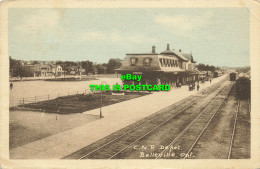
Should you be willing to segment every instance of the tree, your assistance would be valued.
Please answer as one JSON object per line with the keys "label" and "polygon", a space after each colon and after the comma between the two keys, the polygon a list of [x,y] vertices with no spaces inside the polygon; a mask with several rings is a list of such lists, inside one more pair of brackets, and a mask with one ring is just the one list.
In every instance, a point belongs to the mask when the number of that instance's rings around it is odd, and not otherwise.
{"label": "tree", "polygon": [[34,75],[34,73],[30,71],[25,69],[21,66],[19,67],[17,67],[15,68],[13,74],[14,72],[14,76],[21,77],[21,78],[24,77],[33,77]]}
{"label": "tree", "polygon": [[122,66],[121,60],[118,58],[111,58],[108,63],[107,66],[107,72],[110,73],[115,73],[115,69],[116,69]]}
{"label": "tree", "polygon": [[9,66],[10,70],[14,68],[15,67],[21,66],[21,65],[20,61],[14,59],[13,60],[11,56],[9,56],[9,60],[10,68]]}
{"label": "tree", "polygon": [[205,64],[199,64],[198,66],[198,70],[202,71],[206,71],[206,67]]}
{"label": "tree", "polygon": [[85,69],[86,74],[94,72],[93,71],[93,62],[86,60],[88,61],[82,61],[81,64],[82,68]]}
{"label": "tree", "polygon": [[33,65],[38,64],[39,64],[39,61],[33,61],[32,63]]}
{"label": "tree", "polygon": [[213,72],[218,69],[216,67],[211,65],[211,66],[203,64],[199,63],[201,64],[197,64],[199,65],[197,66],[199,71],[211,71]]}
{"label": "tree", "polygon": [[11,55],[10,57],[9,55],[9,72],[11,76],[16,76],[17,71],[15,70],[18,68],[22,66],[20,61],[18,60],[12,59]]}
{"label": "tree", "polygon": [[209,66],[209,70],[213,72],[214,72],[216,68],[213,66]]}

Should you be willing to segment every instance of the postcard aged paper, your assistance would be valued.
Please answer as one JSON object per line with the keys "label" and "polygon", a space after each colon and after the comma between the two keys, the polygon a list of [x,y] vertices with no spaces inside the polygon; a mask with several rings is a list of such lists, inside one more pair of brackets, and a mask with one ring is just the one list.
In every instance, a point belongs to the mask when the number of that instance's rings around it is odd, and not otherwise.
{"label": "postcard aged paper", "polygon": [[254,1],[109,1],[25,1],[1,1],[1,119],[1,152],[0,168],[7,168],[260,168],[260,120],[259,93],[260,15],[260,1]]}

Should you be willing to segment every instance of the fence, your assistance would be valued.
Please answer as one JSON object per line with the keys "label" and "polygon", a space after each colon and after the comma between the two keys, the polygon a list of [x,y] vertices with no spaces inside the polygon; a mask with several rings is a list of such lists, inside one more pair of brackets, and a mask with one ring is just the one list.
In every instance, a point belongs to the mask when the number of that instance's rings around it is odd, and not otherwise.
{"label": "fence", "polygon": [[86,90],[82,90],[70,91],[61,93],[53,94],[44,95],[40,96],[28,97],[19,98],[19,103],[17,104],[22,105],[23,105],[31,103],[35,103],[37,102],[51,100],[55,99],[59,97],[69,96],[71,95],[86,94],[84,95],[89,94],[91,94],[101,92],[99,91],[92,91],[89,89],[84,89]]}
{"label": "fence", "polygon": [[69,75],[54,77],[56,76],[42,76],[36,77],[38,76],[32,77],[22,77],[24,78],[18,77],[11,77],[9,78],[10,82],[15,81],[24,81],[39,80],[43,80],[59,78],[59,79],[66,78],[119,78],[122,76],[119,74],[95,74],[91,75]]}

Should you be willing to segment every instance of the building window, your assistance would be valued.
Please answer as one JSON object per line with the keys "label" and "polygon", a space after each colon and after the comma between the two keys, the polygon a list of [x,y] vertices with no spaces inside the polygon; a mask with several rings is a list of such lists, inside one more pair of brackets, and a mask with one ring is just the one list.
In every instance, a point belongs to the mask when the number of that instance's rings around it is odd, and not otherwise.
{"label": "building window", "polygon": [[131,66],[135,66],[137,62],[137,58],[130,58],[130,60]]}
{"label": "building window", "polygon": [[162,68],[163,66],[163,62],[162,58],[159,59],[161,66]]}
{"label": "building window", "polygon": [[149,58],[144,58],[144,66],[151,66],[151,60],[153,59]]}
{"label": "building window", "polygon": [[166,59],[164,57],[163,60],[163,64],[166,68],[167,67],[166,63]]}

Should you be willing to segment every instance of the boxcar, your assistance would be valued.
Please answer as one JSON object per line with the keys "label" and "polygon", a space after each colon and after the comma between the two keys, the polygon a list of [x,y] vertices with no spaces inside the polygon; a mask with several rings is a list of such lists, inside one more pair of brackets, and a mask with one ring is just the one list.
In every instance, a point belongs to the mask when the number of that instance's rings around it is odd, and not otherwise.
{"label": "boxcar", "polygon": [[230,81],[236,81],[237,77],[237,73],[233,72],[231,73],[230,74]]}
{"label": "boxcar", "polygon": [[251,82],[249,78],[245,77],[240,77],[236,82],[236,86],[237,98],[240,99],[250,99],[251,97]]}
{"label": "boxcar", "polygon": [[214,72],[214,78],[219,77],[219,73],[218,72]]}

